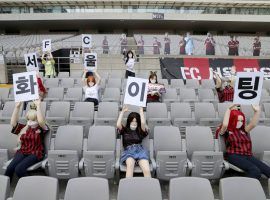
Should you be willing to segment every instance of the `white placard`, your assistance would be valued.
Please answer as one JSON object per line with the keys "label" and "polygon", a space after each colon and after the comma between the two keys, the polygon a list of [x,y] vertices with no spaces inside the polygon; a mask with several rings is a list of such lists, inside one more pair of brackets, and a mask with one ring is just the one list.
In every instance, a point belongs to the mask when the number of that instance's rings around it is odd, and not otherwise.
{"label": "white placard", "polygon": [[37,73],[36,71],[33,71],[29,72],[19,73],[13,74],[13,80],[14,94],[15,102],[19,102],[35,100],[39,98],[38,88],[37,77]]}
{"label": "white placard", "polygon": [[263,73],[261,72],[237,72],[237,75],[234,88],[234,98],[233,103],[236,104],[251,105],[249,104],[259,105],[262,91],[263,81]]}
{"label": "white placard", "polygon": [[30,54],[25,54],[24,57],[26,68],[28,72],[33,71],[39,71],[38,63],[37,58],[37,54],[35,53],[28,53]]}
{"label": "white placard", "polygon": [[92,35],[87,34],[83,34],[82,37],[82,47],[85,48],[92,48]]}
{"label": "white placard", "polygon": [[44,53],[47,52],[51,52],[51,39],[46,39],[42,41],[42,48]]}
{"label": "white placard", "polygon": [[126,86],[124,101],[124,105],[125,104],[133,105],[141,107],[146,107],[146,103],[148,86],[148,79],[144,79],[132,77],[128,77],[127,83]]}
{"label": "white placard", "polygon": [[95,71],[93,70],[97,69],[97,53],[84,53],[84,68],[88,69],[90,71]]}

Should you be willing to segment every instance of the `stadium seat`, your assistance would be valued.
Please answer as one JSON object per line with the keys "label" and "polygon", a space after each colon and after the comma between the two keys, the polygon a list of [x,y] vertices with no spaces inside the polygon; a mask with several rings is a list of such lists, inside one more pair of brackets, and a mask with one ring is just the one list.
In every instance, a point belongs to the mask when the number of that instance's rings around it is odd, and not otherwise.
{"label": "stadium seat", "polygon": [[0,88],[0,99],[3,104],[5,101],[7,101],[9,95],[10,89],[11,88]]}
{"label": "stadium seat", "polygon": [[179,178],[174,178],[170,180],[169,189],[169,200],[214,200],[214,196],[212,188],[209,180],[204,178],[192,177],[181,177]]}
{"label": "stadium seat", "polygon": [[170,180],[171,178],[185,176],[187,175],[187,169],[190,165],[190,164],[187,158],[186,150],[185,146],[185,142],[182,141],[179,129],[173,126],[156,126],[154,129],[154,157],[156,161],[157,166],[156,171],[156,175],[159,180]]}
{"label": "stadium seat", "polygon": [[44,200],[57,200],[59,199],[58,195],[59,191],[58,180],[55,178],[43,176],[27,176],[29,177],[24,177],[20,178],[17,184],[12,198],[7,199],[10,200],[37,200],[35,199]]}
{"label": "stadium seat", "polygon": [[85,86],[85,84],[82,80],[82,78],[74,78],[74,87],[79,88],[77,87],[81,88]]}
{"label": "stadium seat", "polygon": [[84,137],[87,137],[87,135],[89,131],[89,127],[93,124],[94,120],[94,103],[90,102],[75,102],[74,109],[74,110],[70,112],[69,124],[76,125],[80,125],[84,127]]}
{"label": "stadium seat", "polygon": [[[245,115],[246,119],[246,123],[249,123],[252,118],[254,114],[254,113],[253,109],[251,105],[241,105],[241,110]],[[258,120],[258,124],[262,125],[263,124],[268,122],[266,121],[264,121],[264,115],[263,111],[260,111],[260,120]]]}
{"label": "stadium seat", "polygon": [[83,154],[83,167],[81,166],[82,170],[84,170],[86,176],[96,177],[100,177],[110,179],[114,178],[115,174],[116,162],[116,137],[115,128],[110,126],[92,126],[89,131],[88,139],[84,141]]}
{"label": "stadium seat", "polygon": [[186,88],[189,88],[196,89],[200,88],[200,84],[198,80],[196,79],[186,79]]}
{"label": "stadium seat", "polygon": [[198,98],[196,94],[195,89],[189,88],[180,88],[180,101],[185,102],[197,102],[198,100]]}
{"label": "stadium seat", "polygon": [[83,126],[67,125],[65,126],[59,126],[57,132],[56,137],[51,140],[51,146],[48,152],[48,160],[43,163],[43,167],[47,168],[50,176],[55,177],[59,179],[68,179],[78,177],[79,173],[79,163],[82,157],[83,143]]}
{"label": "stadium seat", "polygon": [[109,78],[106,85],[106,88],[121,88],[122,84],[122,82],[121,78]]}
{"label": "stadium seat", "polygon": [[213,136],[209,127],[197,126],[186,127],[186,145],[188,157],[191,160],[192,164],[191,176],[200,177],[211,179],[219,179],[223,175],[225,167],[223,160],[223,152],[219,151],[216,147],[218,142],[213,139]]}
{"label": "stadium seat", "polygon": [[51,126],[53,130],[53,136],[52,134],[53,138],[55,135],[56,129],[57,131],[58,126],[67,124],[69,119],[70,111],[70,103],[68,102],[52,102],[50,109],[50,110],[47,111],[46,118],[47,121]]}
{"label": "stadium seat", "polygon": [[77,70],[79,71],[71,71],[70,76],[70,78],[80,78],[81,79],[83,73],[82,70]]}
{"label": "stadium seat", "polygon": [[226,110],[233,104],[230,102],[225,102],[223,103],[218,103],[217,108],[218,118],[222,121],[224,117]]}
{"label": "stadium seat", "polygon": [[58,74],[58,78],[69,78],[69,72],[59,72]]}
{"label": "stadium seat", "polygon": [[214,94],[213,90],[212,89],[200,88],[202,89],[198,89],[198,97],[201,102],[210,102],[214,104],[216,108],[217,102],[218,104],[218,100],[217,98]]}
{"label": "stadium seat", "polygon": [[109,185],[108,180],[102,178],[90,177],[83,177],[79,178],[75,178],[71,179],[68,181],[65,193],[64,200],[90,200],[88,199],[95,200],[109,200]]}
{"label": "stadium seat", "polygon": [[[6,101],[4,105],[3,110],[0,110],[0,124],[9,124],[10,122],[11,117],[15,107],[15,102],[13,101]],[[23,106],[21,105],[19,113],[19,116],[23,115],[22,114]]]}
{"label": "stadium seat", "polygon": [[179,102],[179,99],[177,94],[177,90],[174,88],[168,88],[167,90],[166,88],[166,93],[162,94],[162,100],[165,104],[166,102],[167,107],[170,112],[171,109],[171,103],[175,102]]}
{"label": "stadium seat", "polygon": [[168,115],[167,107],[165,103],[148,103],[147,106],[146,111],[147,109],[146,116],[147,123],[149,127],[149,137],[152,139],[154,135],[153,133],[155,125],[156,126],[172,125],[170,119]]}
{"label": "stadium seat", "polygon": [[202,79],[201,82],[201,88],[210,89],[215,89],[215,84],[213,80],[214,79]]}
{"label": "stadium seat", "polygon": [[95,116],[94,121],[95,125],[104,125],[115,126],[119,111],[118,104],[119,103],[113,102],[101,102],[99,105],[98,110],[95,114]]}
{"label": "stadium seat", "polygon": [[120,103],[120,89],[118,88],[105,88],[102,100],[104,102],[115,102]]}
{"label": "stadium seat", "polygon": [[227,178],[224,178],[220,180],[219,188],[219,192],[220,200],[266,200],[266,197],[262,187],[259,181],[256,179],[244,177],[231,177]]}
{"label": "stadium seat", "polygon": [[157,179],[141,177],[135,177],[131,178],[125,178],[120,180],[119,185],[117,199],[118,200],[162,200],[162,197],[160,185],[159,181]]}
{"label": "stadium seat", "polygon": [[74,84],[74,79],[72,78],[63,78],[62,77],[60,86],[66,89],[71,88],[73,88],[75,83]]}
{"label": "stadium seat", "polygon": [[55,88],[59,87],[59,78],[48,78],[44,83],[45,87],[48,88]]}
{"label": "stadium seat", "polygon": [[9,177],[1,175],[0,176],[0,200],[5,200],[9,197],[10,193],[10,181]]}
{"label": "stadium seat", "polygon": [[263,83],[263,88],[267,90],[269,90],[270,88],[270,80],[264,80]]}
{"label": "stadium seat", "polygon": [[270,96],[269,92],[265,89],[262,89],[261,98],[261,103],[269,102],[268,103],[270,102]]}
{"label": "stadium seat", "polygon": [[171,85],[170,83],[171,88],[173,88],[177,89],[178,95],[179,93],[180,88],[185,88],[185,87],[184,83],[182,79],[171,79]]}
{"label": "stadium seat", "polygon": [[169,88],[169,86],[168,79],[159,79],[158,82],[159,84],[163,84],[165,88],[165,89]]}
{"label": "stadium seat", "polygon": [[265,117],[263,120],[264,120],[264,124],[266,125],[270,125],[270,103],[264,103],[263,106]]}
{"label": "stadium seat", "polygon": [[64,88],[58,87],[54,88],[50,88],[48,91],[48,94],[47,95],[44,99],[44,101],[50,102],[55,101],[62,101],[64,96]]}
{"label": "stadium seat", "polygon": [[9,92],[8,96],[4,101],[4,102],[9,101],[14,101],[14,89],[12,86],[9,90]]}

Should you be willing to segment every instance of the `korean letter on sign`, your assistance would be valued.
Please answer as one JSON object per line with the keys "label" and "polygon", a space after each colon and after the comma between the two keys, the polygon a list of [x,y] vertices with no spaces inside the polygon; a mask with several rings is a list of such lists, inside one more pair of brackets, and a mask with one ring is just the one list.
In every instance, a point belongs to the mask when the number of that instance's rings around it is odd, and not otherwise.
{"label": "korean letter on sign", "polygon": [[32,71],[39,71],[38,63],[37,61],[37,57],[36,53],[28,53],[30,54],[25,54],[24,57],[27,71],[29,72]]}
{"label": "korean letter on sign", "polygon": [[92,48],[92,36],[90,35],[83,34],[82,37],[82,47],[85,48]]}
{"label": "korean letter on sign", "polygon": [[19,73],[13,74],[13,80],[14,94],[15,102],[28,101],[35,100],[39,98],[38,88],[37,79],[37,73],[36,71],[33,71],[29,72]]}
{"label": "korean letter on sign", "polygon": [[260,100],[261,96],[263,81],[263,73],[261,72],[237,72],[237,75],[234,90],[234,98],[233,103],[236,104],[240,104],[251,105],[249,104],[259,105]]}
{"label": "korean letter on sign", "polygon": [[43,52],[50,52],[51,50],[51,39],[47,39],[42,41],[42,46]]}
{"label": "korean letter on sign", "polygon": [[124,103],[125,104],[133,105],[141,107],[146,107],[147,92],[148,86],[148,80],[146,79],[137,78],[133,77],[128,77],[126,88],[125,92]]}
{"label": "korean letter on sign", "polygon": [[85,53],[84,56],[84,67],[90,71],[92,71],[97,68],[97,53]]}

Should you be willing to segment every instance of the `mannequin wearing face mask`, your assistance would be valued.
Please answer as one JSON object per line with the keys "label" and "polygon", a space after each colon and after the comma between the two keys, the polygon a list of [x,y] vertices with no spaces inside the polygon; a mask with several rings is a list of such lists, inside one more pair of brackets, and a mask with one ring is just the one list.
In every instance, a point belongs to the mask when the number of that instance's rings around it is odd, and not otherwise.
{"label": "mannequin wearing face mask", "polygon": [[225,158],[229,161],[228,162],[245,171],[248,177],[255,178],[259,179],[263,173],[265,175],[269,178],[270,176],[270,167],[254,157],[252,153],[252,145],[251,140],[249,134],[251,130],[255,127],[260,116],[260,106],[253,106],[254,114],[249,124],[246,125],[246,119],[244,113],[235,106],[237,105],[232,105],[225,113],[223,124],[217,129],[216,136],[219,137],[223,137],[225,142],[226,150],[226,154]]}
{"label": "mannequin wearing face mask", "polygon": [[135,164],[137,162],[142,170],[145,177],[151,177],[149,162],[149,155],[147,150],[142,146],[142,142],[144,138],[148,135],[146,128],[145,119],[142,106],[140,109],[139,113],[135,112],[132,112],[128,115],[126,125],[123,125],[122,122],[123,116],[125,112],[129,111],[127,106],[124,105],[119,115],[117,122],[117,127],[118,131],[122,138],[124,150],[121,155],[120,162],[121,164],[125,164],[127,168],[126,173],[126,177],[132,177]]}
{"label": "mannequin wearing face mask", "polygon": [[83,75],[82,80],[85,86],[83,88],[85,95],[85,102],[93,102],[96,107],[99,103],[99,87],[101,79],[99,75],[96,70],[92,72],[88,72],[87,68],[86,70],[85,68]]}
{"label": "mannequin wearing face mask", "polygon": [[126,69],[125,78],[128,78],[128,76],[135,77],[135,72],[134,67],[135,63],[135,59],[133,51],[132,52],[131,50],[127,52],[125,60]]}
{"label": "mannequin wearing face mask", "polygon": [[[154,102],[160,102],[160,98],[161,94],[157,91],[148,91],[147,96],[147,103]],[[149,83],[152,84],[158,84],[158,82],[156,72],[152,72],[151,70],[149,78]]]}
{"label": "mannequin wearing face mask", "polygon": [[17,103],[14,109],[11,119],[12,133],[18,135],[18,146],[14,149],[16,152],[13,159],[6,169],[5,175],[12,178],[14,173],[19,177],[27,176],[27,168],[42,160],[44,156],[44,151],[43,140],[44,136],[48,133],[49,129],[45,122],[44,116],[41,110],[40,101],[41,100],[37,100],[33,102],[35,103],[31,103],[30,108],[26,115],[27,123],[25,124],[19,123],[19,115],[21,108],[22,104],[21,102]]}
{"label": "mannequin wearing face mask", "polygon": [[55,65],[55,59],[54,61],[53,56],[51,52],[46,54],[46,58],[45,59],[45,54],[43,54],[41,59],[42,61],[42,63],[45,67],[45,76],[48,78],[54,78],[56,75],[55,68],[54,63]]}

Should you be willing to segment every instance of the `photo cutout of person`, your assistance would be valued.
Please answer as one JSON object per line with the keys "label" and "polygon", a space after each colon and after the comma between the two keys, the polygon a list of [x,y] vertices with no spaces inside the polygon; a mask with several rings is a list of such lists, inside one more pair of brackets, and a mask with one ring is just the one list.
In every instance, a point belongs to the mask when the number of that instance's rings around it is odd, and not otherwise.
{"label": "photo cutout of person", "polygon": [[157,37],[152,38],[154,39],[153,46],[153,54],[160,54],[161,43],[158,41]]}
{"label": "photo cutout of person", "polygon": [[167,31],[165,34],[164,41],[164,45],[165,43],[164,48],[164,53],[165,55],[169,55],[170,53],[170,45],[171,41],[169,37]]}

